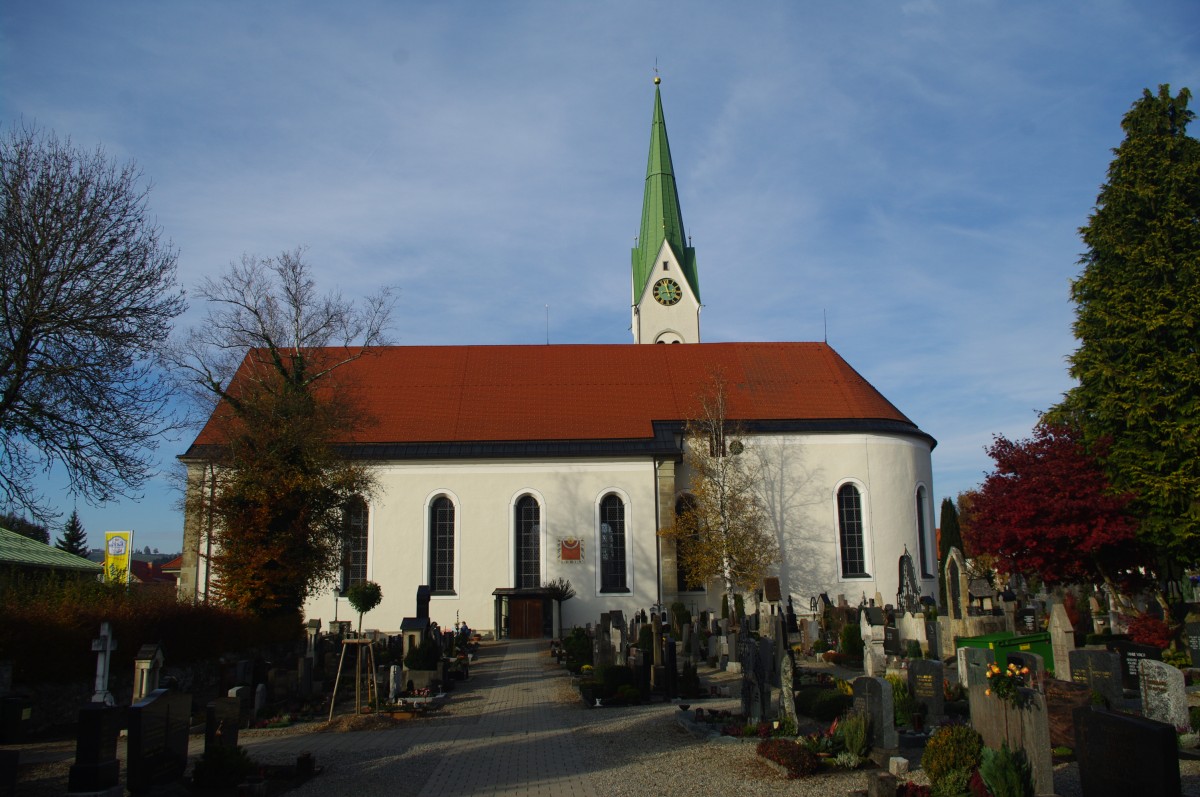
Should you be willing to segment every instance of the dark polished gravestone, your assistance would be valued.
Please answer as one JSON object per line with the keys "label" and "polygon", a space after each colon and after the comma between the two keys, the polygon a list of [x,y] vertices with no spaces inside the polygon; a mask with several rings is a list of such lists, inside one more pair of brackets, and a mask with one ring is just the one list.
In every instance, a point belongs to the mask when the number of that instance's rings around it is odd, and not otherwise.
{"label": "dark polished gravestone", "polygon": [[900,637],[899,630],[896,626],[889,625],[884,627],[884,652],[889,655],[899,656],[905,654],[905,647]]}
{"label": "dark polished gravestone", "polygon": [[1185,632],[1187,636],[1192,665],[1194,667],[1200,667],[1200,623],[1187,623],[1185,627]]}
{"label": "dark polished gravestone", "polygon": [[206,753],[218,747],[223,747],[233,751],[237,748],[240,717],[240,702],[237,698],[225,697],[209,702],[206,707],[205,748]]}
{"label": "dark polished gravestone", "polygon": [[1116,640],[1105,643],[1108,649],[1118,652],[1122,661],[1122,684],[1125,689],[1140,690],[1140,662],[1144,659],[1161,660],[1161,651],[1154,646],[1144,645],[1125,640]]}
{"label": "dark polished gravestone", "polygon": [[1154,795],[1158,797],[1180,797],[1182,790],[1175,729],[1164,723],[1094,707],[1075,709],[1075,753],[1078,763],[1080,784],[1083,794],[1089,797],[1126,797],[1130,795]]}
{"label": "dark polished gravestone", "polygon": [[925,706],[928,723],[932,723],[945,714],[944,669],[943,664],[939,661],[921,659],[910,661],[908,671],[908,685],[909,693],[917,704]]}
{"label": "dark polished gravestone", "polygon": [[127,761],[127,788],[132,794],[144,793],[182,778],[188,762],[188,736],[190,720],[191,695],[163,689],[152,691],[145,699],[129,707]]}
{"label": "dark polished gravestone", "polygon": [[124,789],[119,785],[120,763],[117,757],[117,746],[125,709],[96,703],[87,705],[79,710],[75,762],[70,768],[68,776],[68,794],[103,794],[124,795]]}
{"label": "dark polished gravestone", "polygon": [[1086,686],[1100,694],[1110,707],[1119,705],[1119,701],[1123,699],[1122,688],[1122,665],[1120,655],[1112,651],[1104,650],[1077,649],[1069,652],[1070,680],[1075,683]]}

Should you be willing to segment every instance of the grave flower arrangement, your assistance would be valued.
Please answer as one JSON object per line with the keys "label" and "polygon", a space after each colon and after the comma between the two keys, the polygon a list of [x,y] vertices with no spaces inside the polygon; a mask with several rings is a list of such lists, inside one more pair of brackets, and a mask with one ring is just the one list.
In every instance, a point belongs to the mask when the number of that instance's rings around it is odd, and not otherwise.
{"label": "grave flower arrangement", "polygon": [[992,695],[1016,708],[1022,707],[1024,701],[1019,690],[1026,686],[1029,673],[1028,667],[1018,667],[1015,663],[1010,663],[1002,670],[997,664],[991,663],[987,672],[988,684],[985,694]]}

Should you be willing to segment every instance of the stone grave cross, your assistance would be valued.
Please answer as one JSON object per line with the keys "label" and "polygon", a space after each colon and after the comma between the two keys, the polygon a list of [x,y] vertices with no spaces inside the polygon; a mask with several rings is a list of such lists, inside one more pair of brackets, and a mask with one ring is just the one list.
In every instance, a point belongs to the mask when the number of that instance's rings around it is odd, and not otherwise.
{"label": "stone grave cross", "polygon": [[114,705],[115,701],[108,689],[111,653],[117,649],[117,642],[112,638],[111,624],[106,621],[101,623],[100,637],[92,641],[92,650],[98,654],[97,658],[95,684],[95,691],[91,699],[92,703],[101,703],[107,705]]}

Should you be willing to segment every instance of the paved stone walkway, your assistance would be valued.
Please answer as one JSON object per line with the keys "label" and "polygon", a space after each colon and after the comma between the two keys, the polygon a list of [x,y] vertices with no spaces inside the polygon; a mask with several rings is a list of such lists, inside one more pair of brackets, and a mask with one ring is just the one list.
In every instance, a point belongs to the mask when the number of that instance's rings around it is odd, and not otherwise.
{"label": "paved stone walkway", "polygon": [[[440,797],[452,795],[560,795],[591,797],[597,793],[588,781],[581,752],[572,731],[586,711],[557,703],[555,693],[567,673],[546,667],[546,644],[540,639],[489,646],[465,686],[451,693],[450,701],[484,701],[480,709],[415,721],[392,730],[343,733],[315,733],[274,736],[244,735],[239,741],[253,758],[263,761],[287,761],[304,752],[312,752],[325,771],[292,795],[351,794],[360,797],[376,794]],[[192,739],[192,755],[200,755],[203,740]]]}

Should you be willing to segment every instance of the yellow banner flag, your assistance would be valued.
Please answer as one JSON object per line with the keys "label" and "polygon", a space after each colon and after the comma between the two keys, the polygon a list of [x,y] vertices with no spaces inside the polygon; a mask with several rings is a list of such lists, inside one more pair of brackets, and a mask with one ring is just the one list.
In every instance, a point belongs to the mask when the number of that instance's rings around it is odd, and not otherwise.
{"label": "yellow banner flag", "polygon": [[104,577],[106,582],[125,584],[129,582],[131,556],[133,551],[133,539],[134,531],[105,531],[105,544]]}

